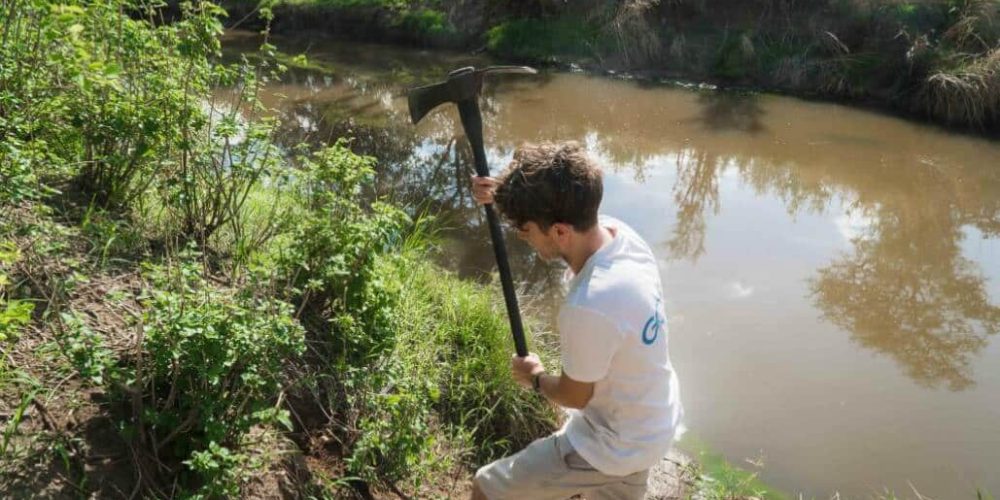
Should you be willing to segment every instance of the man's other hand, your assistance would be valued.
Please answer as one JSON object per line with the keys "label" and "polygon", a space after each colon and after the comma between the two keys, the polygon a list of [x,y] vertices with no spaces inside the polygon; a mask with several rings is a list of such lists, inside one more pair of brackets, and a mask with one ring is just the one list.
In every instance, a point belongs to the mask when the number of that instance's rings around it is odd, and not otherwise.
{"label": "man's other hand", "polygon": [[479,204],[492,204],[494,201],[494,194],[499,183],[494,177],[482,177],[473,175],[472,178],[472,195],[474,200]]}
{"label": "man's other hand", "polygon": [[532,388],[532,378],[535,374],[544,373],[545,369],[536,353],[530,353],[525,357],[520,357],[515,354],[512,356],[511,365],[512,374],[515,380],[521,385],[528,388]]}

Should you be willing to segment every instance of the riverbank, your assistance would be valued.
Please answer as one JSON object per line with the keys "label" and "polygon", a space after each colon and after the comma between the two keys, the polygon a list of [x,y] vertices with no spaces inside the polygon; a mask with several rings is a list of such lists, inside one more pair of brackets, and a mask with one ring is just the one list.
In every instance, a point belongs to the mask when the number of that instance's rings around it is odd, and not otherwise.
{"label": "riverbank", "polygon": [[[628,72],[656,80],[671,79],[704,82],[723,87],[749,88],[879,107],[953,128],[993,134],[1000,125],[1000,5],[989,0],[880,1],[821,0],[798,3],[779,2],[747,3],[666,2],[591,0],[584,3],[472,1],[300,0],[273,5],[274,27],[277,32],[316,31],[350,39],[485,51],[512,63],[550,64],[602,72]],[[234,19],[249,23],[258,4],[238,0],[226,3]]]}
{"label": "riverbank", "polygon": [[[261,81],[279,78],[284,70],[268,60],[219,63],[220,9],[210,2],[193,4],[174,23],[160,24],[121,14],[135,5],[115,0],[78,6],[35,0],[3,13],[4,40],[0,81],[0,279],[0,490],[14,497],[188,498],[375,497],[406,491],[411,497],[467,483],[472,465],[499,457],[555,429],[555,410],[515,384],[508,374],[510,339],[497,289],[463,281],[433,264],[435,224],[414,209],[371,195],[375,159],[353,153],[346,139],[329,144],[278,144],[279,123],[262,112]],[[535,350],[548,357],[548,350],[531,338]]]}
{"label": "riverbank", "polygon": [[[0,60],[15,62],[0,73],[0,272],[0,490],[14,497],[99,498],[351,498],[444,497],[465,493],[474,466],[506,454],[555,429],[556,410],[514,383],[508,373],[510,338],[497,287],[467,282],[431,263],[436,243],[436,224],[413,208],[393,203],[372,193],[375,159],[352,152],[347,140],[321,144],[278,144],[279,124],[263,112],[262,81],[280,79],[283,69],[269,57],[229,65],[218,62],[222,11],[210,3],[191,4],[174,24],[147,23],[157,12],[121,13],[136,6],[115,0],[78,6],[34,0],[4,13]],[[526,318],[532,348],[552,362],[543,331]],[[683,475],[676,467],[657,476],[662,493]]]}

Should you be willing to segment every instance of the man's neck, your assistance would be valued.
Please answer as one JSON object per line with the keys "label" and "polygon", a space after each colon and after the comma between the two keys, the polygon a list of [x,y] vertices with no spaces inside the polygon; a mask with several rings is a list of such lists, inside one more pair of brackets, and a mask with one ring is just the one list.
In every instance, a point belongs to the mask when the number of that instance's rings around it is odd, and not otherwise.
{"label": "man's neck", "polygon": [[572,270],[574,274],[578,274],[591,256],[613,240],[614,236],[610,230],[599,223],[588,231],[576,234],[577,241],[570,250],[563,258]]}

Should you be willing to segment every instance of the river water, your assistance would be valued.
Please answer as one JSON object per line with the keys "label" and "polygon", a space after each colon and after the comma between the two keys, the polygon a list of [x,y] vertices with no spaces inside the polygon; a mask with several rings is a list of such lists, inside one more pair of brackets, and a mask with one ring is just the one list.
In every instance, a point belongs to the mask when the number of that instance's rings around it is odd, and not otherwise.
{"label": "river water", "polygon": [[[672,357],[680,378],[689,431],[700,441],[784,492],[818,498],[865,498],[893,491],[900,497],[975,498],[977,487],[1000,495],[1000,198],[1000,141],[950,134],[938,128],[844,106],[767,95],[723,93],[709,89],[566,72],[545,72],[533,77],[500,77],[486,84],[483,103],[487,152],[494,172],[503,167],[522,141],[581,140],[606,169],[604,212],[631,224],[651,245],[659,260],[666,296]],[[281,51],[306,54],[317,69],[294,70],[268,89],[268,103],[281,110],[287,140],[321,143],[345,134],[355,136],[354,148],[380,157],[378,185],[382,194],[439,215],[446,226],[442,263],[460,275],[483,279],[493,266],[485,224],[466,191],[470,157],[454,107],[443,107],[414,127],[408,123],[405,88],[443,78],[449,69],[489,61],[467,56],[302,37],[275,41]],[[524,243],[508,238],[513,267],[531,314],[548,325],[560,298],[559,269],[536,260]],[[247,36],[233,33],[225,41],[231,51],[251,50]]]}

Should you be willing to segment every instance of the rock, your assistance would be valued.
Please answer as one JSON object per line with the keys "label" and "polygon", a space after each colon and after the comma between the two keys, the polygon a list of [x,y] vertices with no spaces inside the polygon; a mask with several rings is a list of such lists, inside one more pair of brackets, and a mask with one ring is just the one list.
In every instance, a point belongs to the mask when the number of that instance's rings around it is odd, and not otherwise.
{"label": "rock", "polygon": [[686,487],[690,482],[688,467],[690,459],[678,450],[670,450],[672,451],[651,469],[648,481],[648,488],[645,500],[677,500],[685,498]]}

